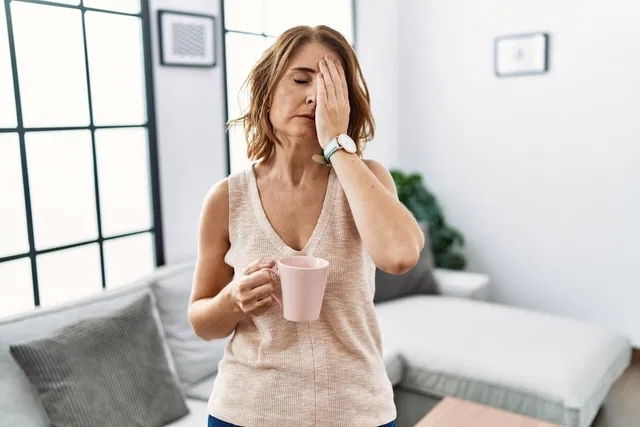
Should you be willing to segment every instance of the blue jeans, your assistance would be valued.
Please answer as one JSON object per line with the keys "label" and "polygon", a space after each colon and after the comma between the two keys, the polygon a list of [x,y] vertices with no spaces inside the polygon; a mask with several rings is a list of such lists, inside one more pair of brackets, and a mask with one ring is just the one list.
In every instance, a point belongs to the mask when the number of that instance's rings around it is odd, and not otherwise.
{"label": "blue jeans", "polygon": [[[210,415],[209,414],[208,421],[208,427],[241,427],[234,424],[228,423],[224,421],[218,419]],[[396,427],[396,425],[395,420],[391,422],[379,427]]]}

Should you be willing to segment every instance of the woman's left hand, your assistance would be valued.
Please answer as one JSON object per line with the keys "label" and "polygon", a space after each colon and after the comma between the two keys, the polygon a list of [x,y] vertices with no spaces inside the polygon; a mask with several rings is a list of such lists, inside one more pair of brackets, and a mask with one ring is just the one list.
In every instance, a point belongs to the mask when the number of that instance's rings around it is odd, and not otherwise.
{"label": "woman's left hand", "polygon": [[324,149],[332,138],[342,133],[347,133],[349,121],[350,105],[349,107],[348,88],[343,68],[341,64],[332,60],[332,59],[325,55],[319,62],[320,73],[317,79],[317,102],[315,114],[315,122],[318,139],[320,146]]}

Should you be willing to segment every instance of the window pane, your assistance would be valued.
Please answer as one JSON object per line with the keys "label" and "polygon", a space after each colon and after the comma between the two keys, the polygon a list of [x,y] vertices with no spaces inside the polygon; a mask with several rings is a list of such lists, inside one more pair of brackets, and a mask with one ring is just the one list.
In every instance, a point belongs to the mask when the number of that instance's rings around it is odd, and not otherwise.
{"label": "window pane", "polygon": [[36,260],[37,264],[40,301],[40,306],[49,306],[66,302],[85,296],[102,292],[100,265],[99,250],[98,244],[90,244],[68,249],[49,253],[37,256]]}
{"label": "window pane", "polygon": [[22,107],[24,127],[67,126],[84,126],[89,124],[88,102],[81,18],[79,9],[12,1],[11,6]]}
{"label": "window pane", "polygon": [[238,125],[239,126],[234,126],[229,129],[229,140],[230,160],[231,172],[233,173],[247,168],[251,163],[247,156],[246,151],[247,147],[245,134],[242,126]]}
{"label": "window pane", "polygon": [[97,217],[95,209],[95,198],[92,153],[90,131],[86,130],[77,131],[37,132],[25,133],[26,143],[36,248],[40,249],[97,238]]}
{"label": "window pane", "polygon": [[27,235],[21,162],[18,138],[17,134],[11,133],[7,134],[0,134],[0,253],[0,257],[27,252],[29,248]]}
{"label": "window pane", "polygon": [[153,236],[152,232],[143,234],[104,241],[105,261],[105,272],[107,288],[113,288],[130,284],[134,281],[152,272],[156,264],[154,251]]}
{"label": "window pane", "polygon": [[94,125],[144,124],[146,121],[145,83],[144,76],[142,35],[140,18],[99,12],[86,12],[86,24]]}
{"label": "window pane", "polygon": [[0,2],[0,94],[3,94],[0,97],[0,128],[11,128],[17,126],[12,71],[9,48],[5,9],[5,2]]}
{"label": "window pane", "polygon": [[128,13],[140,13],[140,0],[84,0],[83,4],[86,7],[110,10]]}
{"label": "window pane", "polygon": [[[238,118],[248,106],[248,93],[246,89],[240,90],[251,69],[272,42],[273,41],[264,37],[234,33],[226,33],[227,92],[229,115],[230,119]],[[242,169],[246,165],[250,164],[246,156],[246,144],[242,125],[230,127],[230,146],[231,172]]]}
{"label": "window pane", "polygon": [[[227,51],[226,55],[227,69],[227,92],[229,115],[230,119],[239,117],[248,106],[249,98],[246,87],[241,88],[245,81],[250,71],[265,50],[274,42],[274,38],[233,33],[227,33]],[[229,142],[230,168],[232,173],[244,169],[250,165],[251,161],[247,158],[246,151],[247,147],[245,134],[242,125],[235,125],[229,128]]]}
{"label": "window pane", "polygon": [[240,94],[240,89],[247,77],[250,71],[262,54],[270,45],[271,41],[262,36],[258,36],[234,33],[226,33],[226,44],[227,80],[229,115],[230,118],[236,118],[241,112],[241,108],[246,108],[248,104],[248,97],[246,91]]}
{"label": "window pane", "polygon": [[263,10],[263,0],[225,0],[224,4],[225,10],[225,25],[227,29],[232,30],[243,31],[262,34],[264,28],[263,21],[264,17]]}
{"label": "window pane", "polygon": [[146,128],[127,128],[125,129],[107,129],[97,130],[95,134],[98,165],[102,226],[102,230],[105,237],[135,231],[139,231],[151,228],[152,224],[152,211],[148,161],[149,155]]}
{"label": "window pane", "polygon": [[311,2],[305,2],[304,7],[300,7],[300,2],[297,0],[265,0],[264,4],[264,19],[265,33],[269,35],[277,36],[291,27],[299,25],[308,25],[313,26],[322,24],[330,27],[342,33],[349,43],[353,44],[351,0],[330,0]]}
{"label": "window pane", "polygon": [[33,286],[32,282],[30,260],[29,258],[22,258],[12,261],[0,263],[0,317],[27,311],[34,308]]}

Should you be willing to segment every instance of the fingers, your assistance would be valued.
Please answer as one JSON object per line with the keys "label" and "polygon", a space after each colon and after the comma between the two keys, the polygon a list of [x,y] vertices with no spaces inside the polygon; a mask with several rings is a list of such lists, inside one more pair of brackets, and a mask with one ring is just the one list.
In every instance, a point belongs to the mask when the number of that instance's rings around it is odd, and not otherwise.
{"label": "fingers", "polygon": [[257,314],[273,304],[271,295],[279,284],[279,280],[278,275],[271,270],[274,266],[274,260],[263,258],[255,261],[250,264],[245,268],[243,276],[236,283],[232,289],[234,302],[246,313]]}
{"label": "fingers", "polygon": [[332,84],[335,90],[336,98],[340,100],[344,100],[345,96],[344,95],[344,87],[342,82],[342,78],[338,70],[338,66],[336,62],[331,59],[327,59],[326,63],[328,64],[328,69],[331,76]]}
{"label": "fingers", "polygon": [[252,312],[270,306],[273,300],[272,294],[273,294],[275,287],[273,283],[268,283],[257,286],[248,291],[242,291],[239,300],[239,304],[242,310],[246,313]]}
{"label": "fingers", "polygon": [[270,283],[275,285],[279,283],[277,275],[271,271],[264,268],[245,276],[241,279],[238,288],[241,295],[240,300],[246,299],[244,296],[250,293],[253,289],[258,287],[262,285]]}
{"label": "fingers", "polygon": [[255,302],[247,311],[253,315],[259,315],[266,311],[273,303],[273,298],[269,296]]}
{"label": "fingers", "polygon": [[326,95],[326,98],[329,104],[335,104],[337,98],[336,91],[332,76],[330,71],[328,67],[328,64],[324,57],[319,61],[322,79],[324,83]]}
{"label": "fingers", "polygon": [[338,68],[341,79],[343,90],[343,94],[345,98],[345,101],[349,102],[348,101],[348,86],[346,77],[345,72],[343,67],[339,62],[338,64]]}
{"label": "fingers", "polygon": [[327,102],[327,96],[326,91],[323,74],[319,73],[317,80],[317,98],[316,103],[317,101],[316,109],[322,111],[324,110]]}
{"label": "fingers", "polygon": [[254,288],[246,294],[246,299],[243,301],[248,302],[263,299],[273,294],[275,287],[273,283],[267,283],[262,285],[261,285]]}
{"label": "fingers", "polygon": [[246,267],[244,273],[245,275],[249,275],[261,269],[262,268],[268,268],[273,267],[274,263],[274,261],[266,258],[260,258],[262,259],[258,259],[250,264]]}

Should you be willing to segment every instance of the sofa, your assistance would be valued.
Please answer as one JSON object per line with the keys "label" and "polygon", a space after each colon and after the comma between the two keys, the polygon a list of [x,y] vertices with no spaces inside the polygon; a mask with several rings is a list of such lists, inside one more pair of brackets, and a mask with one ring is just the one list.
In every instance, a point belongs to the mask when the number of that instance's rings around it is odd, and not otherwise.
{"label": "sofa", "polygon": [[[498,304],[486,301],[490,278],[484,274],[435,269],[434,274],[438,284],[438,295],[413,295],[375,304],[383,339],[384,360],[388,375],[397,392],[398,426],[410,425],[444,395],[452,395],[572,427],[589,426],[611,386],[630,362],[631,347],[628,339],[590,323]],[[39,308],[30,312],[0,319],[0,427],[39,427],[48,425],[48,418],[37,391],[9,351],[10,345],[46,337],[59,328],[82,320],[106,315],[145,295],[150,295],[154,307],[153,314],[159,325],[172,371],[178,380],[189,413],[168,424],[172,426],[204,426],[207,418],[206,405],[227,339],[204,341],[194,334],[188,321],[187,310],[193,275],[194,262],[159,267],[150,275],[128,285],[56,307]]]}

